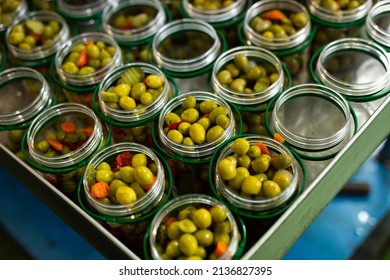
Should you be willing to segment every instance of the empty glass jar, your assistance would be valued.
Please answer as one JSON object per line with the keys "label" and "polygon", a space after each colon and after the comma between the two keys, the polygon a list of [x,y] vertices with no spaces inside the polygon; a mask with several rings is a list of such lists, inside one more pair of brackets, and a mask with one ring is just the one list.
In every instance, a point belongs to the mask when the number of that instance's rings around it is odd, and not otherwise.
{"label": "empty glass jar", "polygon": [[303,159],[307,175],[307,184],[310,184],[332,159],[345,145],[356,132],[358,125],[356,116],[354,111],[343,96],[334,90],[323,85],[313,84],[304,84],[291,87],[275,98],[269,105],[275,102],[272,114],[271,120],[267,120],[267,128],[272,136],[275,132],[281,135],[287,145],[295,151]]}
{"label": "empty glass jar", "polygon": [[155,35],[151,46],[153,59],[154,63],[163,70],[166,75],[174,79],[178,87],[179,94],[196,90],[203,91],[207,90],[207,79],[215,60],[224,49],[224,44],[217,32],[211,25],[204,21],[195,19],[181,19],[165,24]]}
{"label": "empty glass jar", "polygon": [[317,52],[312,58],[313,65],[316,60],[316,64],[312,66],[312,74],[315,81],[328,87],[336,91],[345,97],[353,108],[357,115],[359,126],[363,125],[366,121],[389,94],[390,90],[390,60],[387,52],[380,45],[368,40],[357,38],[344,38],[328,44]]}
{"label": "empty glass jar", "polygon": [[7,148],[22,158],[21,148],[22,136],[33,120],[42,112],[57,102],[57,96],[52,92],[46,79],[37,71],[31,68],[18,67],[16,68],[10,68],[0,73],[0,142],[4,144]]}

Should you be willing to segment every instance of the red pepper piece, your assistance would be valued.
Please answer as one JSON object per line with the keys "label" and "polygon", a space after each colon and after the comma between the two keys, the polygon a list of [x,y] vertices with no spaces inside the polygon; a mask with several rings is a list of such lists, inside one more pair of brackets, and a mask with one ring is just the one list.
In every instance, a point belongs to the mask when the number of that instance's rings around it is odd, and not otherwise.
{"label": "red pepper piece", "polygon": [[133,154],[129,152],[125,152],[121,154],[119,154],[116,158],[116,163],[117,167],[131,166],[132,164],[132,160]]}

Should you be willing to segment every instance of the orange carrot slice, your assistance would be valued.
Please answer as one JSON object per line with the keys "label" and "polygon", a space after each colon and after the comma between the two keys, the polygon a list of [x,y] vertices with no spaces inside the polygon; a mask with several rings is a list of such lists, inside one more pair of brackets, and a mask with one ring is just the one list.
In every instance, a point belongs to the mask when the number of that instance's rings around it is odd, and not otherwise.
{"label": "orange carrot slice", "polygon": [[266,145],[260,141],[256,142],[255,145],[259,147],[261,151],[262,154],[268,154],[269,156],[270,152]]}
{"label": "orange carrot slice", "polygon": [[104,198],[108,197],[110,188],[108,184],[108,183],[101,181],[98,182],[92,185],[91,190],[91,195],[95,198]]}
{"label": "orange carrot slice", "polygon": [[62,143],[57,140],[53,138],[47,137],[46,139],[51,147],[56,150],[62,152],[64,147]]}
{"label": "orange carrot slice", "polygon": [[61,123],[61,127],[62,131],[69,134],[73,134],[76,133],[76,126],[73,122],[69,121],[68,121]]}
{"label": "orange carrot slice", "polygon": [[263,19],[272,20],[280,20],[284,18],[286,18],[286,16],[281,10],[277,9],[273,9],[265,12],[261,14],[261,18]]}
{"label": "orange carrot slice", "polygon": [[88,55],[86,48],[84,48],[80,53],[80,54],[76,63],[76,64],[78,67],[82,67],[86,65],[88,61],[89,58]]}
{"label": "orange carrot slice", "polygon": [[279,133],[274,133],[274,140],[275,140],[282,144],[286,141],[285,140]]}
{"label": "orange carrot slice", "polygon": [[214,253],[217,257],[220,257],[221,256],[227,251],[228,245],[226,242],[222,241],[218,241],[216,245],[216,247]]}

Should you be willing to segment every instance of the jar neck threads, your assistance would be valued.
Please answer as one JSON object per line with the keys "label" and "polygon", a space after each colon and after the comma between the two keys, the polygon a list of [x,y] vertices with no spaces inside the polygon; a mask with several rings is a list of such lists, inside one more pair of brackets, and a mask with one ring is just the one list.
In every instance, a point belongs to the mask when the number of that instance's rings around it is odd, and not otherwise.
{"label": "jar neck threads", "polygon": [[[214,151],[216,146],[226,139],[228,139],[235,135],[235,122],[232,110],[230,106],[226,101],[212,93],[200,91],[196,91],[192,92],[188,92],[180,95],[170,100],[166,105],[161,112],[157,123],[158,127],[158,135],[163,147],[168,149],[171,153],[189,158],[198,159],[209,157]],[[209,100],[215,101],[218,105],[229,109],[227,115],[230,120],[228,127],[224,131],[218,138],[210,142],[206,142],[202,144],[198,144],[194,146],[189,146],[177,143],[169,138],[164,131],[164,117],[170,112],[172,112],[180,106],[187,96],[194,96],[198,102]]]}
{"label": "jar neck threads", "polygon": [[[66,168],[72,165],[76,165],[89,157],[98,149],[102,142],[103,130],[102,125],[92,110],[83,105],[74,103],[61,103],[50,108],[42,112],[31,124],[30,128],[27,132],[27,139],[28,151],[32,159],[32,160],[45,167],[60,169],[61,168]],[[44,131],[46,127],[59,118],[67,118],[68,116],[83,119],[90,124],[91,122],[92,132],[88,139],[78,148],[67,153],[53,157],[43,154],[36,150],[36,144],[40,139],[40,133]]]}
{"label": "jar neck threads", "polygon": [[230,20],[240,15],[245,9],[247,4],[247,0],[239,0],[235,1],[229,6],[218,9],[210,9],[210,10],[202,8],[197,7],[189,0],[183,0],[180,6],[189,17],[198,19],[203,20],[211,24],[218,23]]}
{"label": "jar neck threads", "polygon": [[[203,68],[212,64],[221,52],[221,42],[215,29],[209,24],[203,21],[194,19],[180,19],[164,25],[155,35],[152,45],[152,50],[154,59],[158,66],[164,69],[175,72],[192,72]],[[200,34],[204,34],[204,36],[208,36],[212,39],[212,44],[209,49],[208,49],[196,56],[188,58],[184,57],[183,59],[169,57],[159,50],[159,46],[165,41],[178,34],[184,34],[187,32],[192,32]]]}
{"label": "jar neck threads", "polygon": [[379,25],[377,22],[382,16],[387,18],[390,11],[390,1],[378,1],[370,10],[366,19],[365,27],[368,36],[374,41],[382,46],[386,48],[387,52],[390,52],[390,44],[389,46],[390,38],[390,32]]}
{"label": "jar neck threads", "polygon": [[[212,69],[211,84],[214,92],[219,95],[224,99],[232,103],[242,105],[256,105],[267,101],[277,94],[282,91],[285,77],[281,62],[273,53],[263,48],[252,46],[241,46],[229,50],[218,57],[214,64],[213,71]],[[228,63],[234,60],[235,55],[245,54],[250,60],[252,57],[257,61],[263,61],[271,64],[279,75],[276,81],[268,87],[258,92],[251,93],[249,98],[247,93],[239,93],[228,88],[219,82],[217,76],[219,71]]]}
{"label": "jar neck threads", "polygon": [[336,12],[330,9],[327,9],[321,6],[320,5],[320,1],[312,0],[307,0],[307,5],[311,15],[313,16],[313,19],[319,21],[320,25],[332,25],[332,27],[337,27],[337,24],[349,24],[353,25],[362,20],[366,17],[372,6],[372,0],[366,0],[366,2],[358,7],[354,9],[348,10],[340,10]]}
{"label": "jar neck threads", "polygon": [[[319,55],[315,71],[322,84],[329,87],[343,95],[352,97],[372,95],[390,87],[390,61],[386,51],[377,44],[367,40],[358,38],[347,38],[343,39],[340,39],[326,45]],[[384,73],[370,81],[350,82],[342,80],[336,77],[327,69],[326,64],[328,60],[333,58],[336,53],[341,54],[344,52],[350,52],[352,51],[363,54],[376,62],[375,66],[382,66]],[[367,71],[367,69],[363,69],[362,70]]]}
{"label": "jar neck threads", "polygon": [[[12,112],[8,112],[0,115],[0,126],[8,126],[13,125],[17,126],[29,124],[33,119],[45,109],[50,106],[53,102],[49,85],[41,73],[31,68],[22,67],[12,68],[6,70],[0,74],[0,87],[14,83],[20,84],[21,80],[25,79],[28,80],[33,80],[37,82],[39,86],[39,90],[36,97],[26,106],[18,109]],[[12,95],[20,94],[19,98],[26,94],[23,92],[12,92]]]}
{"label": "jar neck threads", "polygon": [[[6,41],[9,54],[10,54],[14,57],[23,61],[30,61],[42,59],[47,58],[54,55],[69,38],[70,32],[68,25],[64,19],[58,14],[54,12],[50,11],[36,11],[28,14],[14,23],[7,31],[6,35],[7,41]],[[55,21],[59,23],[61,28],[59,32],[53,40],[49,43],[45,45],[34,47],[31,49],[23,49],[11,44],[8,39],[9,36],[12,31],[13,26],[21,24],[31,19],[46,22],[51,21]]]}
{"label": "jar neck threads", "polygon": [[[113,38],[106,34],[95,32],[91,32],[89,33],[83,33],[70,39],[65,43],[63,44],[61,48],[57,53],[54,61],[57,74],[61,82],[71,85],[76,86],[85,86],[94,85],[100,82],[105,76],[107,72],[122,64],[122,54],[119,46]],[[78,44],[82,44],[84,45],[90,40],[94,41],[101,41],[107,45],[113,46],[115,49],[115,53],[110,61],[103,67],[94,72],[88,74],[80,75],[76,75],[67,73],[61,69],[62,64],[67,56],[71,51],[72,47]]]}
{"label": "jar neck threads", "polygon": [[[277,99],[272,113],[271,124],[271,129],[275,132],[279,133],[294,149],[308,153],[315,152],[319,153],[333,148],[344,142],[351,135],[353,121],[351,115],[349,104],[339,93],[323,85],[311,84],[304,84],[291,87],[282,93]],[[312,122],[314,115],[319,116],[316,122]]]}
{"label": "jar neck threads", "polygon": [[[160,2],[156,0],[126,0],[128,1],[114,2],[109,5],[103,10],[102,19],[102,23],[101,25],[104,32],[115,38],[116,41],[120,44],[126,45],[127,44],[135,44],[140,41],[142,42],[149,38],[153,37],[167,21],[167,17],[164,8]],[[115,27],[110,24],[111,19],[119,12],[122,11],[130,10],[134,7],[144,7],[150,10],[154,10],[155,14],[154,19],[144,26],[137,28],[123,30]]]}
{"label": "jar neck threads", "polygon": [[[173,94],[168,81],[165,75],[160,69],[153,65],[145,63],[130,63],[113,70],[109,75],[104,78],[97,88],[98,94],[98,101],[100,109],[104,115],[105,115],[116,121],[126,124],[126,123],[130,125],[154,116],[164,107]],[[151,103],[142,107],[131,110],[125,110],[112,108],[103,101],[101,97],[101,92],[106,91],[117,81],[125,71],[134,67],[139,68],[147,75],[152,74],[160,76],[163,80],[164,88],[157,98]]]}
{"label": "jar neck threads", "polygon": [[[121,217],[131,219],[136,219],[141,214],[146,214],[155,208],[163,196],[165,187],[165,174],[163,165],[157,155],[149,148],[137,143],[119,143],[110,146],[102,150],[93,156],[86,169],[83,180],[83,187],[88,202],[98,213],[114,217]],[[153,185],[150,189],[144,196],[127,205],[109,204],[103,203],[92,197],[87,178],[92,175],[88,173],[90,169],[95,169],[98,164],[102,162],[109,162],[124,152],[144,153],[148,157],[154,162],[156,163],[158,172],[156,175],[156,179]]]}
{"label": "jar neck threads", "polygon": [[245,36],[249,43],[259,47],[263,47],[269,50],[280,50],[292,48],[297,46],[305,42],[308,38],[310,34],[311,28],[311,22],[312,21],[308,20],[305,26],[294,34],[283,38],[273,38],[272,40],[258,33],[250,26],[251,20],[263,12],[273,9],[279,9],[288,11],[296,13],[301,12],[305,15],[307,19],[311,19],[305,7],[296,1],[278,1],[266,0],[264,1],[260,1],[252,5],[247,11],[245,16],[243,28],[243,32]]}

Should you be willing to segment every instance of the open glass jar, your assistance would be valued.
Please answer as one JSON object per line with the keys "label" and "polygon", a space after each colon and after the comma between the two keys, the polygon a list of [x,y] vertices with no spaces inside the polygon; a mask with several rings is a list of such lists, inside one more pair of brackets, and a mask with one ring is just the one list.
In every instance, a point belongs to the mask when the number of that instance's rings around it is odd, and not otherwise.
{"label": "open glass jar", "polygon": [[61,14],[67,20],[71,27],[73,35],[89,32],[97,32],[97,24],[103,10],[111,1],[109,0],[87,0],[83,1],[63,0],[53,0],[56,8]]}
{"label": "open glass jar", "polygon": [[241,46],[229,50],[220,55],[215,62],[212,72],[210,83],[214,92],[225,100],[237,106],[240,111],[242,118],[242,133],[254,133],[263,135],[267,135],[265,124],[265,110],[267,106],[267,102],[283,90],[285,83],[285,76],[283,67],[281,61],[272,52],[262,48],[254,46]]}
{"label": "open glass jar", "polygon": [[310,13],[313,23],[318,27],[312,45],[313,52],[317,50],[321,47],[333,41],[347,37],[358,37],[359,30],[364,23],[365,19],[373,4],[373,0],[347,1],[336,1],[306,0],[306,5]]}
{"label": "open glass jar", "polygon": [[[117,143],[103,149],[93,156],[89,162],[80,183],[78,194],[79,203],[87,213],[101,222],[122,241],[139,256],[142,256],[142,242],[147,228],[151,220],[157,212],[170,198],[172,186],[172,179],[170,171],[163,157],[155,151],[143,145],[136,143]],[[103,185],[103,192],[99,191]]]}
{"label": "open glass jar", "polygon": [[[204,193],[209,194],[210,190],[208,182],[207,173],[210,157],[216,147],[220,145],[224,140],[233,136],[237,133],[236,123],[231,105],[217,95],[207,92],[195,91],[186,93],[180,94],[169,101],[165,106],[161,112],[153,127],[153,139],[156,146],[167,158],[172,170],[175,181],[175,186],[179,194],[190,193]],[[217,116],[219,119],[217,123]]]}
{"label": "open glass jar", "polygon": [[106,34],[94,32],[96,33],[84,33],[70,39],[62,45],[60,49],[56,54],[55,58],[51,66],[50,72],[53,79],[59,86],[64,94],[68,102],[73,102],[86,105],[91,106],[93,93],[98,83],[101,82],[108,72],[122,65],[122,53],[117,43],[113,38]]}
{"label": "open glass jar", "polygon": [[155,66],[150,64],[140,62],[127,64],[112,71],[101,82],[96,89],[92,104],[95,111],[106,123],[110,125],[113,135],[113,140],[115,143],[122,142],[137,142],[152,147],[153,143],[151,133],[153,121],[157,118],[164,107],[171,98],[176,95],[176,89],[171,87],[171,85],[163,72]]}
{"label": "open glass jar", "polygon": [[28,10],[28,6],[26,1],[24,0],[16,0],[14,1],[3,1],[1,5],[2,10],[1,8],[0,29],[0,42],[3,41],[7,28],[12,24],[12,22],[20,17],[24,16],[27,12]]}
{"label": "open glass jar", "polygon": [[[363,125],[387,96],[390,92],[390,59],[386,50],[374,42],[358,38],[345,38],[333,42],[326,45],[312,56],[311,71],[313,78],[317,83],[322,84],[336,91],[344,97],[354,109],[357,115],[359,126]],[[316,66],[313,65],[316,60]]]}
{"label": "open glass jar", "polygon": [[238,25],[244,18],[246,10],[251,6],[252,2],[251,0],[221,1],[205,1],[183,0],[180,4],[180,12],[184,18],[193,18],[203,20],[209,23],[218,31],[222,32],[227,41],[228,47],[231,48],[240,45],[240,42],[237,35],[237,29]]}
{"label": "open glass jar", "polygon": [[[285,63],[292,77],[293,84],[296,84],[308,82],[309,76],[308,65],[310,57],[310,46],[315,31],[312,29],[310,16],[305,7],[296,1],[277,1],[265,0],[253,4],[246,12],[245,18],[239,31],[239,35],[243,44],[258,46],[270,50],[280,59]],[[274,15],[275,11],[278,11],[278,16]]]}
{"label": "open glass jar", "polygon": [[37,71],[31,68],[18,67],[8,69],[0,73],[0,142],[4,144],[10,150],[22,158],[21,149],[21,142],[24,132],[35,118],[43,111],[50,107],[57,101],[57,97],[52,92],[45,78]]}
{"label": "open glass jar", "polygon": [[147,62],[147,48],[157,31],[168,21],[171,16],[167,14],[168,10],[165,10],[162,4],[157,0],[123,0],[121,1],[113,1],[103,10],[101,27],[102,31],[108,34],[114,38],[122,48],[128,49],[130,53],[130,62]]}
{"label": "open glass jar", "polygon": [[310,184],[322,170],[345,145],[356,132],[358,125],[356,116],[353,109],[342,95],[332,89],[322,85],[314,84],[302,84],[304,85],[293,86],[274,98],[269,104],[267,110],[274,103],[271,120],[266,120],[267,128],[272,136],[275,132],[281,135],[287,145],[295,151],[303,159],[307,172],[307,183]]}
{"label": "open glass jar", "polygon": [[76,200],[76,191],[78,182],[84,171],[85,166],[94,154],[101,149],[110,144],[110,131],[97,117],[91,109],[81,104],[69,103],[62,103],[51,107],[43,111],[34,119],[23,138],[22,151],[27,163],[32,167],[42,173],[43,177],[65,194],[71,198]]}
{"label": "open glass jar", "polygon": [[390,44],[389,46],[390,38],[390,32],[388,27],[390,23],[388,14],[390,13],[390,1],[386,0],[387,1],[377,1],[377,3],[373,5],[368,14],[366,18],[365,24],[362,30],[362,37],[375,42],[385,48],[387,52],[390,52]]}
{"label": "open glass jar", "polygon": [[214,152],[209,171],[210,183],[213,189],[214,194],[234,212],[244,218],[249,219],[268,219],[279,215],[286,210],[293,200],[303,189],[305,181],[305,168],[299,158],[293,155],[291,151],[284,145],[268,137],[250,134],[242,134],[229,139]]}
{"label": "open glass jar", "polygon": [[[216,199],[210,196],[199,194],[190,194],[181,196],[173,199],[163,206],[158,212],[151,223],[149,230],[149,236],[146,235],[144,249],[147,259],[160,260],[170,260],[174,259],[193,260],[200,260],[204,259],[213,260],[227,260],[240,258],[244,248],[246,240],[246,233],[244,224],[241,221],[234,217],[232,213],[226,206]],[[215,248],[217,243],[223,243],[227,246],[222,251]],[[172,230],[180,226],[183,230]],[[173,250],[177,245],[179,250]]]}
{"label": "open glass jar", "polygon": [[211,25],[204,21],[195,19],[181,19],[165,24],[155,35],[152,44],[152,54],[154,63],[168,76],[173,78],[178,86],[179,94],[197,90],[207,90],[207,79],[215,60],[224,49],[224,38],[221,42],[221,36]]}
{"label": "open glass jar", "polygon": [[42,73],[49,73],[50,65],[56,53],[69,38],[70,34],[68,25],[64,19],[58,14],[52,11],[36,11],[30,13],[15,21],[13,23],[8,29],[6,33],[6,41],[11,65],[16,66],[22,66],[36,68]]}

